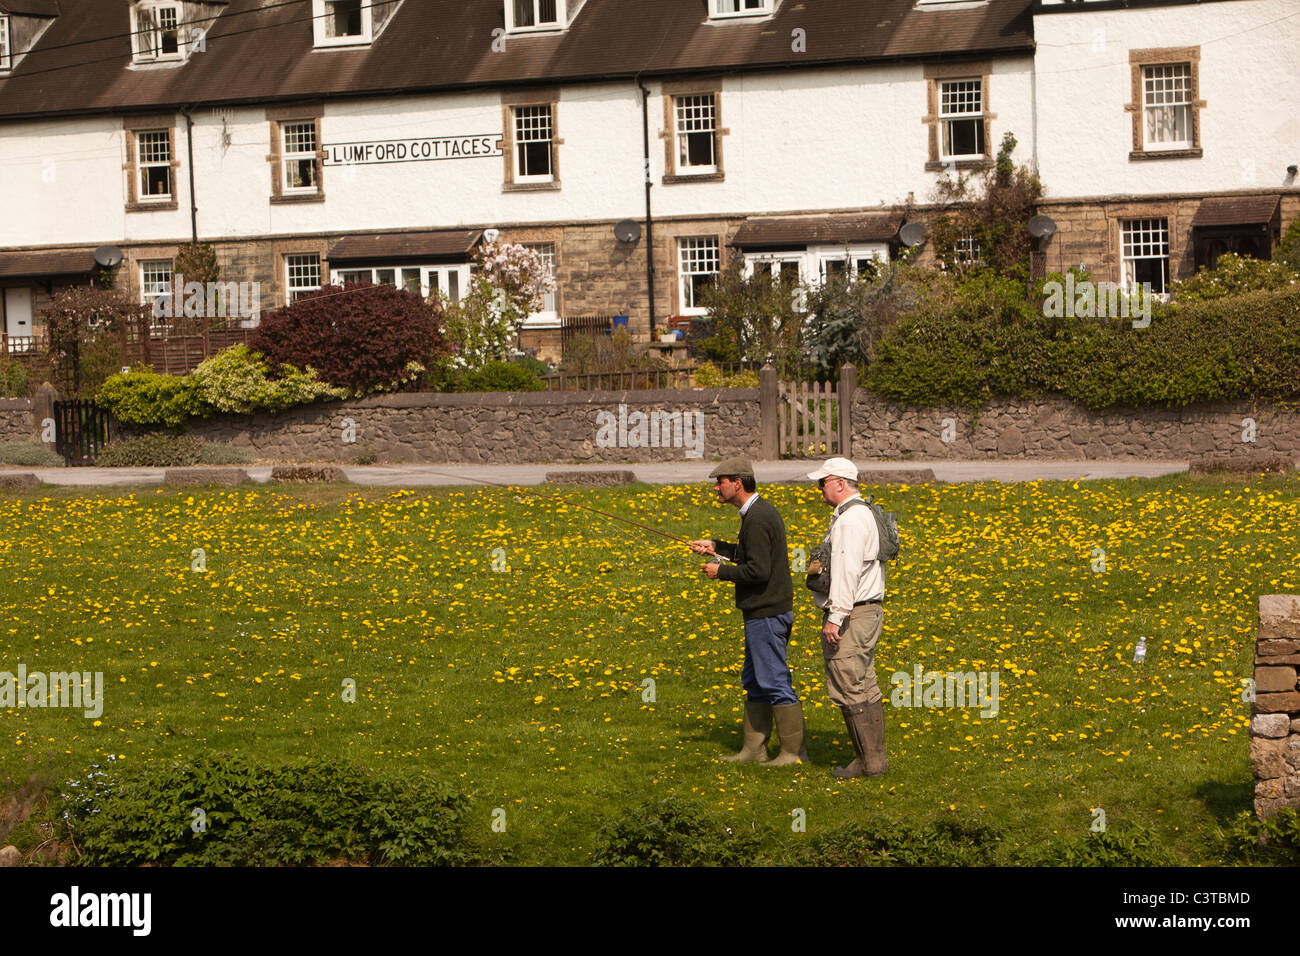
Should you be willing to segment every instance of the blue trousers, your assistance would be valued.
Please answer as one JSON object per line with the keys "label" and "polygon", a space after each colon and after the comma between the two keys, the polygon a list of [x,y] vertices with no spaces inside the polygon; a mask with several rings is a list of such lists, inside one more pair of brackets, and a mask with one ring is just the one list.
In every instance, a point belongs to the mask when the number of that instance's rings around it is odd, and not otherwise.
{"label": "blue trousers", "polygon": [[794,616],[792,611],[773,617],[744,619],[745,645],[744,663],[742,671],[742,685],[750,702],[778,705],[798,703],[799,699],[792,688],[792,675],[787,663],[787,648],[791,633]]}

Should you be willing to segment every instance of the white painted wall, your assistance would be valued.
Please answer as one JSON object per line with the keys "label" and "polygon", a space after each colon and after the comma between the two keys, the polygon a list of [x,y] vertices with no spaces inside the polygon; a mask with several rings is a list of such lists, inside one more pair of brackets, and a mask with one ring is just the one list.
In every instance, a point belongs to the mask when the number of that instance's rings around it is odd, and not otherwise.
{"label": "white painted wall", "polygon": [[[200,234],[204,238],[630,218],[643,216],[641,95],[631,82],[565,87],[556,116],[562,189],[552,192],[503,192],[503,160],[498,157],[324,168],[325,203],[270,204],[269,127],[263,107],[195,112],[194,147]],[[664,185],[663,111],[660,86],[650,84],[651,156],[655,216],[718,215],[890,206],[914,197],[926,202],[938,174],[927,171],[926,89],[920,65],[727,76],[721,98],[725,182]],[[120,118],[0,124],[0,196],[8,213],[0,222],[0,247],[188,238],[190,229],[184,117],[176,120],[178,210],[126,214],[125,143]],[[500,95],[493,91],[327,103],[322,126],[324,144],[502,133]],[[996,62],[988,94],[995,115],[991,151],[1009,128],[1021,141],[1018,159],[1030,156],[1030,59],[1015,56]],[[53,163],[54,182],[41,179],[47,163]]]}
{"label": "white painted wall", "polygon": [[[1047,195],[1056,198],[1131,194],[1148,195],[1288,186],[1286,167],[1300,161],[1300,5],[1293,0],[1237,0],[1193,5],[1036,15],[1039,160]],[[1200,158],[1131,161],[1132,139],[1130,114],[1123,109],[1131,100],[1129,50],[1187,46],[1200,46],[1201,145],[1205,154]]]}

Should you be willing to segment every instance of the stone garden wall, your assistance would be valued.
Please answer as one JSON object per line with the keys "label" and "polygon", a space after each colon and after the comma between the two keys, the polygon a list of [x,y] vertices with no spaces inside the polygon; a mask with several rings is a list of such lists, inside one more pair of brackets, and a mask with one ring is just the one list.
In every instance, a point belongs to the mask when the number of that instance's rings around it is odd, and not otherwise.
{"label": "stone garden wall", "polygon": [[1197,405],[1179,409],[1129,409],[1092,412],[1065,399],[1051,398],[1034,401],[1006,400],[992,403],[976,415],[960,408],[912,409],[886,403],[859,389],[852,419],[855,459],[898,459],[963,460],[996,458],[1077,460],[1134,457],[1181,460],[1242,454],[1300,456],[1300,412],[1241,402]]}
{"label": "stone garden wall", "polygon": [[[667,461],[701,457],[707,461],[741,453],[759,459],[776,456],[764,454],[759,388],[655,391],[488,394],[403,394],[303,407],[278,415],[235,416],[192,424],[189,432],[201,438],[251,448],[260,459],[350,463],[363,457],[383,462],[611,462]],[[1141,458],[1187,460],[1247,455],[1300,458],[1300,412],[1239,402],[1185,408],[1091,412],[1064,399],[995,402],[975,416],[962,408],[911,409],[883,402],[858,389],[853,410],[853,456],[856,460],[1085,459]],[[0,400],[0,442],[31,440],[38,424],[27,400]],[[653,413],[681,414],[661,428]],[[348,419],[352,423],[355,441],[343,441]]]}
{"label": "stone garden wall", "polygon": [[1300,595],[1264,595],[1259,598],[1260,624],[1255,653],[1253,717],[1251,723],[1250,759],[1255,781],[1255,811],[1262,820],[1283,807],[1300,807],[1300,664]]}
{"label": "stone garden wall", "polygon": [[38,429],[35,423],[30,399],[0,399],[0,443],[32,441],[37,435]]}
{"label": "stone garden wall", "polygon": [[373,455],[376,462],[477,463],[640,462],[715,458],[741,454],[758,457],[759,411],[756,389],[613,392],[446,394],[403,394],[303,407],[277,415],[238,416],[195,423],[188,432],[199,438],[253,449],[259,458],[283,461],[349,462]]}

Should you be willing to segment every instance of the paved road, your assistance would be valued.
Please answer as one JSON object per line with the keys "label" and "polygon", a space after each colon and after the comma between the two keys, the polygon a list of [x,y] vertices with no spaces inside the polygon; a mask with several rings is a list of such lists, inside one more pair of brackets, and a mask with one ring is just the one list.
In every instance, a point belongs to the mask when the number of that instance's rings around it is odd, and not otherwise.
{"label": "paved road", "polygon": [[[708,461],[581,465],[567,464],[469,465],[462,464],[342,466],[348,477],[357,484],[379,486],[465,485],[487,482],[527,485],[541,484],[549,471],[632,470],[640,481],[652,484],[705,482],[715,463]],[[1186,472],[1188,461],[1153,461],[1133,459],[1113,461],[927,461],[856,462],[864,470],[896,471],[930,468],[938,480],[947,482],[1106,479],[1156,476]],[[161,484],[164,468],[32,468],[10,467],[3,471],[32,473],[48,484],[101,486]],[[806,474],[820,464],[820,460],[755,461],[755,470],[758,483],[805,479]],[[272,466],[244,466],[251,479],[258,482],[269,481]]]}

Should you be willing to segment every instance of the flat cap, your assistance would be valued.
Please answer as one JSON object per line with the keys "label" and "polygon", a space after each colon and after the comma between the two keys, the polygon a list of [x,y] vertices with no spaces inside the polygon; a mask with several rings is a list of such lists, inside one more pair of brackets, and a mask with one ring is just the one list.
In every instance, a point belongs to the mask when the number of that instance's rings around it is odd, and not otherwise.
{"label": "flat cap", "polygon": [[737,456],[723,460],[710,472],[709,477],[714,478],[725,476],[754,476],[752,465],[749,459]]}

